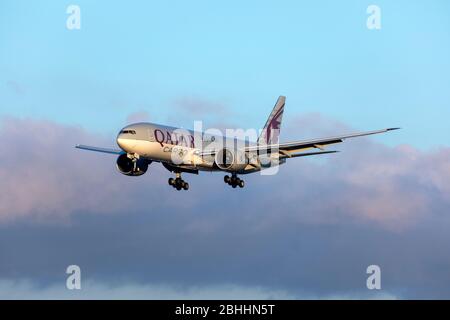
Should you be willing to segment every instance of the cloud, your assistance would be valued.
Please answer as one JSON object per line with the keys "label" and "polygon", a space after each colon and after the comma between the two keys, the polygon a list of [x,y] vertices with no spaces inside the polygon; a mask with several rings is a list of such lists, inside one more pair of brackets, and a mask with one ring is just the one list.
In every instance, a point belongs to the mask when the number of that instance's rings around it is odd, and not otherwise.
{"label": "cloud", "polygon": [[318,296],[305,294],[295,295],[280,290],[276,291],[261,287],[248,287],[236,285],[202,286],[183,287],[175,286],[129,283],[125,283],[117,285],[112,285],[105,283],[90,281],[82,282],[82,288],[79,290],[69,290],[65,288],[64,283],[41,286],[29,280],[0,280],[0,299],[5,300],[47,300],[51,299],[66,300],[82,299],[119,300],[127,299],[138,300],[214,300],[284,300],[307,299],[329,299],[338,300],[361,299],[386,299],[391,300],[400,298],[392,294],[386,292],[369,295],[362,293],[356,293],[344,295],[332,295]]}
{"label": "cloud", "polygon": [[[349,219],[378,223],[388,228],[401,229],[416,224],[436,205],[450,206],[450,148],[441,148],[428,152],[424,152],[407,145],[389,147],[375,141],[382,140],[382,136],[370,139],[354,139],[338,146],[342,153],[318,157],[314,159],[294,159],[281,168],[279,174],[272,176],[247,175],[249,181],[247,189],[241,191],[248,201],[241,205],[252,213],[257,209],[264,213],[259,226],[286,218],[311,223],[337,223]],[[77,143],[110,146],[114,140],[92,135],[80,128],[63,126],[52,122],[12,118],[4,118],[0,130],[2,144],[7,151],[0,155],[0,177],[3,182],[1,186],[0,222],[28,216],[53,219],[67,216],[78,211],[117,213],[129,208],[144,209],[149,199],[154,199],[158,209],[166,205],[173,209],[179,206],[164,200],[169,195],[185,198],[184,208],[193,209],[200,203],[205,190],[218,190],[208,195],[208,202],[221,204],[227,196],[221,190],[220,178],[201,178],[188,193],[174,193],[166,187],[165,181],[170,174],[154,163],[145,177],[124,177],[115,170],[115,156],[82,151],[74,148]],[[320,127],[317,131],[330,131],[329,127],[338,127],[340,132],[349,132],[345,125],[330,121],[331,125],[317,115],[313,115]],[[296,202],[301,202],[304,212],[289,210],[284,214],[275,209],[280,201],[289,207]],[[311,126],[311,114],[304,118],[294,119],[293,123],[303,123],[301,127],[304,134]],[[199,230],[215,229],[215,224],[210,222],[197,222],[192,228]],[[145,189],[149,191],[144,198],[140,198]]]}
{"label": "cloud", "polygon": [[175,107],[180,111],[187,113],[187,114],[199,117],[199,116],[203,117],[208,114],[213,114],[216,116],[223,116],[230,115],[230,111],[228,107],[224,103],[215,101],[211,101],[196,97],[188,96],[187,96],[176,99],[174,102]]}
{"label": "cloud", "polygon": [[276,299],[295,299],[295,297],[283,291],[274,291],[258,287],[244,287],[236,285],[211,286],[199,287],[183,287],[159,285],[128,283],[117,285],[112,285],[92,281],[82,282],[82,288],[79,290],[67,290],[64,283],[50,285],[42,287],[29,280],[9,281],[11,280],[0,280],[0,299],[4,300],[21,299],[41,300],[56,299],[125,299],[141,300],[143,299],[162,300],[215,300],[220,299],[241,300],[257,299],[255,300]]}
{"label": "cloud", "polygon": [[[381,224],[385,227],[393,229],[400,229],[414,225],[431,213],[435,204],[444,207],[450,205],[450,166],[450,147],[441,147],[428,151],[422,151],[409,145],[387,146],[381,143],[385,135],[380,135],[369,138],[350,139],[339,145],[329,147],[343,152],[327,156],[327,161],[320,163],[299,160],[297,164],[300,174],[287,176],[287,185],[298,181],[296,191],[313,214],[310,218],[316,221],[328,221],[333,222],[336,218],[345,219],[349,217]],[[357,131],[337,121],[327,118],[316,113],[294,118],[287,127],[288,135],[295,131],[303,138],[334,136],[337,132],[346,133]],[[407,134],[406,129],[384,134]],[[318,194],[323,197],[323,201],[315,201]],[[287,193],[288,198],[293,193]]]}
{"label": "cloud", "polygon": [[150,118],[149,113],[145,111],[138,111],[128,115],[126,120],[127,124],[141,122],[148,122]]}
{"label": "cloud", "polygon": [[25,218],[43,219],[52,221],[63,220],[76,211],[83,211],[99,213],[110,213],[119,212],[132,204],[133,200],[129,198],[129,184],[134,179],[128,180],[116,171],[114,156],[84,152],[73,147],[79,143],[103,146],[112,146],[113,139],[108,139],[91,134],[78,127],[66,127],[52,122],[36,120],[11,118],[3,118],[0,130],[2,145],[7,152],[3,152],[0,156],[0,178],[2,182],[0,186],[0,223]]}
{"label": "cloud", "polygon": [[[383,295],[404,298],[448,298],[450,258],[447,251],[449,220],[450,151],[448,146],[425,152],[406,145],[391,147],[381,144],[383,135],[365,139],[355,139],[336,146],[342,153],[307,159],[291,159],[275,176],[246,175],[247,188],[235,190],[224,184],[220,174],[185,175],[191,186],[189,192],[177,192],[167,185],[167,179],[171,174],[154,162],[145,176],[127,178],[116,171],[114,156],[83,151],[72,148],[78,143],[110,147],[115,139],[96,135],[79,128],[60,125],[52,122],[29,119],[4,118],[0,128],[0,140],[4,150],[0,156],[0,274],[9,284],[31,294],[51,288],[55,283],[65,283],[65,268],[71,264],[79,264],[92,288],[104,287],[105,291],[139,294],[156,286],[164,287],[168,296],[176,296],[177,288],[196,288],[200,291],[216,289],[225,295],[233,285],[256,297],[258,288],[265,293],[277,292],[291,297],[358,297],[371,298]],[[318,115],[308,115],[293,120],[284,129],[287,136],[301,122],[300,138],[314,131],[317,136],[354,131],[346,126]],[[369,292],[365,287],[366,269],[371,264],[381,265],[383,292]],[[28,284],[21,284],[22,279],[30,279]],[[394,134],[407,134],[400,130]]]}
{"label": "cloud", "polygon": [[176,126],[187,127],[194,128],[193,121],[201,121],[202,131],[205,131],[209,129],[218,129],[223,133],[228,127],[229,129],[236,128],[237,123],[231,123],[229,120],[242,118],[229,108],[227,101],[208,100],[194,96],[183,96],[172,101],[173,108],[174,112],[170,113],[166,120],[167,123]]}

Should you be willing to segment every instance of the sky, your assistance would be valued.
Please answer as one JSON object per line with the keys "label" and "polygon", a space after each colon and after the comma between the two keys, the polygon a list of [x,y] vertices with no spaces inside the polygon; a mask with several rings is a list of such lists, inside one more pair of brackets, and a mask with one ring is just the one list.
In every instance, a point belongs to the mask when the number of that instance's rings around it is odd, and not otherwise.
{"label": "sky", "polygon": [[[168,1],[0,1],[0,139],[4,152],[0,153],[0,298],[228,298],[393,298],[450,298],[449,212],[450,206],[450,156],[448,120],[450,113],[450,4],[447,0],[349,1]],[[281,141],[392,127],[403,129],[383,135],[349,141],[337,147],[342,152],[317,159],[296,159],[283,166],[276,176],[246,176],[246,189],[233,190],[224,184],[220,173],[185,177],[192,189],[178,194],[166,184],[169,172],[154,162],[146,175],[134,179],[117,173],[114,156],[84,153],[72,147],[78,143],[112,147],[118,130],[128,123],[142,120],[192,128],[194,120],[204,120],[205,126],[261,128],[279,95],[287,95]],[[65,289],[65,267],[77,263],[82,269],[84,287],[79,293]],[[369,264],[381,265],[383,290],[366,290],[366,269]],[[66,28],[68,5],[77,4],[81,11],[81,28],[77,31]],[[367,6],[374,4],[381,8],[381,30],[367,29]]]}

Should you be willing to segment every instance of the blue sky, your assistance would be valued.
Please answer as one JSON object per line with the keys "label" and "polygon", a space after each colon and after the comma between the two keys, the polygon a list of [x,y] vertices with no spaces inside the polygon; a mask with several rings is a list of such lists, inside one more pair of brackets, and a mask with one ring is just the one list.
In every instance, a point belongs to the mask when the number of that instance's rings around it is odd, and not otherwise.
{"label": "blue sky", "polygon": [[[156,122],[174,121],[173,101],[181,97],[195,97],[221,103],[236,113],[226,121],[240,126],[257,127],[262,125],[278,94],[288,95],[287,117],[300,113],[319,112],[344,122],[359,130],[401,125],[403,133],[386,138],[389,143],[409,143],[423,148],[446,144],[448,137],[448,119],[450,115],[450,38],[449,1],[376,1],[382,12],[382,30],[376,31],[366,29],[366,9],[371,1],[229,1],[225,2],[195,1],[158,2],[154,1],[115,2],[105,1],[1,1],[0,9],[0,114],[39,117],[77,125],[113,135],[129,113],[146,110]],[[81,7],[81,30],[66,30],[66,7],[73,2]],[[185,119],[173,125],[192,126]]]}

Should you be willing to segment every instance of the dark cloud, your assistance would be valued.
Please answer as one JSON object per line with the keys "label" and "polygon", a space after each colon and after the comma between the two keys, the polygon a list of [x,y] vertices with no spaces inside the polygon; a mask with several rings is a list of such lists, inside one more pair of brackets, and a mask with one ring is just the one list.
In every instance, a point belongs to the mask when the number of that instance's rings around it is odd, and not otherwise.
{"label": "dark cloud", "polygon": [[[0,136],[5,151],[0,156],[0,276],[9,289],[17,281],[30,281],[32,285],[22,285],[23,290],[46,290],[65,283],[65,268],[70,264],[80,264],[87,282],[140,291],[144,287],[162,286],[181,290],[233,286],[253,293],[255,288],[291,297],[376,297],[381,294],[365,289],[367,265],[378,264],[382,268],[382,295],[405,298],[450,298],[450,267],[449,244],[450,148],[443,148],[426,152],[407,146],[388,147],[374,141],[383,141],[383,136],[349,141],[336,147],[344,152],[313,159],[297,159],[290,161],[274,176],[246,176],[247,188],[235,191],[224,184],[220,173],[186,177],[192,186],[188,192],[176,192],[165,182],[170,174],[157,164],[152,164],[147,175],[135,178],[122,176],[115,169],[114,156],[85,152],[72,148],[77,142],[108,146],[114,141],[92,135],[79,128],[61,126],[50,122],[9,118],[2,121]],[[293,120],[286,128],[287,134],[301,123],[302,137],[315,126],[318,136],[353,131],[346,127],[315,114]]]}

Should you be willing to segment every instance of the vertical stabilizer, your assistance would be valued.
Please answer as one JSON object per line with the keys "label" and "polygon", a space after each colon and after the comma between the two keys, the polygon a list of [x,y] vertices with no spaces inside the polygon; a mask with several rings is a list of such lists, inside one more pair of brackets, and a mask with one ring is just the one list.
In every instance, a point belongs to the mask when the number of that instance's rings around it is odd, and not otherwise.
{"label": "vertical stabilizer", "polygon": [[284,96],[280,96],[277,101],[258,139],[258,144],[262,145],[277,144],[279,141],[279,137],[281,125],[284,109],[286,97]]}

